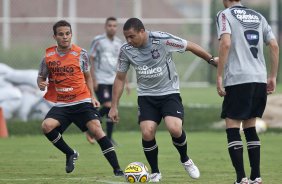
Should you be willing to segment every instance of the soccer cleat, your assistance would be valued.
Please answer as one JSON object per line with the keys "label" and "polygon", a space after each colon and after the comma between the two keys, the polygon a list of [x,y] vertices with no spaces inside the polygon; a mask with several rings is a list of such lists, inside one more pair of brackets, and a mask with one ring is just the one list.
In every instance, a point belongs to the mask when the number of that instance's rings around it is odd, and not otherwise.
{"label": "soccer cleat", "polygon": [[244,177],[246,178],[242,178],[242,180],[238,183],[237,182],[236,180],[234,183],[234,184],[249,184],[248,178]]}
{"label": "soccer cleat", "polygon": [[200,176],[200,172],[196,165],[195,165],[191,159],[189,159],[189,160],[183,163],[182,164],[185,169],[191,178],[196,179],[198,179]]}
{"label": "soccer cleat", "polygon": [[249,180],[249,184],[262,184],[262,179],[261,178],[257,178],[254,180]]}
{"label": "soccer cleat", "polygon": [[150,181],[148,182],[160,182],[160,181],[162,177],[161,173],[154,173],[150,174]]}
{"label": "soccer cleat", "polygon": [[115,176],[124,176],[124,174],[122,170],[121,169],[117,169],[113,171]]}
{"label": "soccer cleat", "polygon": [[77,160],[79,156],[79,153],[78,152],[74,150],[74,153],[71,155],[66,155],[66,167],[65,169],[67,173],[71,173],[74,169],[75,160]]}

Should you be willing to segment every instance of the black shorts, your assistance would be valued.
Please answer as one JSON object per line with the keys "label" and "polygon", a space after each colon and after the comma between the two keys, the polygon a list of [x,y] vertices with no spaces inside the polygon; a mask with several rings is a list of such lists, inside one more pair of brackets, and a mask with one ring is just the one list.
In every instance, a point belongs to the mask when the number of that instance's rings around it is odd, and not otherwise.
{"label": "black shorts", "polygon": [[101,104],[105,103],[106,102],[111,102],[112,100],[112,89],[113,85],[105,84],[99,84],[98,86],[98,90],[96,91],[95,92],[98,99]]}
{"label": "black shorts", "polygon": [[58,128],[59,132],[63,133],[68,127],[71,123],[73,123],[83,132],[89,130],[86,126],[87,123],[91,120],[97,119],[100,120],[100,117],[98,111],[94,107],[92,103],[82,103],[80,104],[63,107],[57,107],[55,106],[50,109],[45,118],[45,119],[50,118],[52,118],[58,120],[61,126],[59,127]]}
{"label": "black shorts", "polygon": [[222,109],[221,118],[228,118],[238,120],[245,120],[257,117],[261,118],[265,109],[266,104],[267,100],[267,87],[265,83],[244,83],[246,84],[242,84],[231,86],[225,87],[226,95],[224,98],[223,104],[222,105]]}
{"label": "black shorts", "polygon": [[182,104],[182,100],[180,96],[180,94],[176,93],[177,94],[172,94],[160,96],[139,96],[138,99],[138,119],[139,123],[146,120],[151,120],[159,124],[164,117],[169,116],[177,117],[183,120],[184,116],[184,109]]}

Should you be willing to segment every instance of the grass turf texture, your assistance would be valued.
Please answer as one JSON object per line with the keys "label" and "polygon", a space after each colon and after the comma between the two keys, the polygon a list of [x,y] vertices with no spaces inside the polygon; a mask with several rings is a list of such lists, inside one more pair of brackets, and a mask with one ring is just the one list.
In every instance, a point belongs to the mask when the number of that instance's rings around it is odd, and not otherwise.
{"label": "grass turf texture", "polygon": [[[28,184],[33,183],[48,184],[101,183],[123,183],[125,178],[114,177],[111,168],[102,154],[100,148],[97,144],[91,145],[87,142],[83,134],[65,134],[64,139],[81,154],[76,164],[76,168],[74,172],[70,174],[65,174],[65,156],[61,153],[43,136],[38,135],[34,136],[14,136],[7,139],[0,139],[1,156],[0,163],[0,184]],[[163,176],[162,183],[172,183],[176,184],[185,183],[191,183],[228,184],[232,183],[235,178],[235,174],[231,164],[226,146],[226,136],[224,132],[187,132],[188,138],[188,150],[190,156],[198,166],[201,172],[201,178],[198,180],[191,179],[186,173],[180,164],[178,153],[171,143],[171,139],[168,133],[160,130],[157,134],[157,139],[159,147],[159,166]],[[264,183],[280,184],[281,170],[282,159],[280,155],[282,134],[267,133],[261,135],[262,149],[261,170]],[[114,136],[116,140],[120,145],[116,149],[121,167],[124,169],[129,162],[138,161],[143,162],[148,166],[141,147],[141,139],[140,132],[116,132]],[[249,173],[249,167],[246,150],[245,148],[245,164],[246,172]]]}

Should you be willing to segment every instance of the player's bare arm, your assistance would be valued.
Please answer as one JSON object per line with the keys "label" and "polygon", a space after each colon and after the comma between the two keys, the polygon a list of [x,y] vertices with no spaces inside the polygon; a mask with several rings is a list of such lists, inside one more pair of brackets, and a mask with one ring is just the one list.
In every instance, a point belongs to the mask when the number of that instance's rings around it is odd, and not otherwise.
{"label": "player's bare arm", "polygon": [[99,101],[95,98],[95,95],[93,87],[93,83],[90,71],[88,71],[84,73],[84,77],[85,77],[86,84],[90,92],[93,105],[95,106],[93,107],[99,107],[100,105]]}
{"label": "player's bare arm", "polygon": [[206,61],[210,64],[216,67],[218,62],[218,58],[215,58],[210,54],[206,51],[200,46],[197,44],[189,41],[187,45],[186,51],[191,51],[191,52],[199,57],[203,58]]}
{"label": "player's bare arm", "polygon": [[123,92],[124,87],[126,78],[126,73],[121,72],[117,72],[113,86],[112,99],[112,104],[111,108],[109,112],[109,116],[112,120],[114,122],[118,122],[119,118],[118,113],[118,106],[120,98]]}
{"label": "player's bare arm", "polygon": [[217,85],[217,92],[220,97],[221,95],[221,97],[226,95],[225,91],[222,84],[223,80],[222,79],[224,68],[224,66],[227,60],[229,52],[231,45],[231,41],[230,34],[223,34],[221,37],[219,45],[219,60],[217,68],[217,81],[216,79]]}
{"label": "player's bare arm", "polygon": [[98,84],[96,80],[95,73],[95,68],[94,64],[95,60],[93,56],[91,55],[90,54],[89,58],[91,65],[91,70],[90,68],[91,72],[91,75],[93,83],[93,87],[94,91],[97,91],[98,89]]}
{"label": "player's bare arm", "polygon": [[44,57],[41,61],[38,74],[37,83],[38,86],[41,91],[44,91],[47,86],[48,86],[48,81],[47,83],[46,79],[48,75],[48,69],[45,62],[45,58]]}
{"label": "player's bare arm", "polygon": [[276,79],[278,70],[279,56],[279,47],[277,41],[274,39],[272,39],[269,43],[268,45],[270,50],[271,68],[270,74],[268,78],[267,85],[267,93],[270,94],[274,93],[276,88]]}
{"label": "player's bare arm", "polygon": [[48,86],[48,81],[47,83],[46,78],[41,77],[43,76],[38,76],[37,80],[37,84],[40,90],[43,91],[44,91],[47,86]]}

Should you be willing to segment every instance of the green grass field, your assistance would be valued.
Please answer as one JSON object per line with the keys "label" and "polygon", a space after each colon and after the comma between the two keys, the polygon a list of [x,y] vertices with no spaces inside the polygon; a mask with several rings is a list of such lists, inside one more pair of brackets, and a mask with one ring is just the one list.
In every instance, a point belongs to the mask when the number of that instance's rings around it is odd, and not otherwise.
{"label": "green grass field", "polygon": [[[76,163],[76,168],[74,172],[70,174],[66,174],[64,170],[65,164],[65,157],[49,143],[45,137],[41,135],[31,136],[13,136],[7,139],[0,139],[0,184],[72,184],[81,183],[85,184],[102,183],[100,184],[124,183],[124,178],[114,177],[111,168],[102,154],[98,145],[90,145],[86,140],[84,134],[67,134],[63,137],[74,148],[79,151],[80,155],[79,159]],[[195,133],[188,132],[188,147],[190,156],[198,166],[201,172],[201,178],[198,180],[191,180],[180,164],[177,152],[171,143],[171,140],[167,132],[158,132],[157,137],[159,148],[159,164],[163,177],[162,183],[167,183],[180,184],[184,183],[215,184],[231,184],[235,178],[235,175],[229,157],[226,146],[226,136],[224,132],[218,133],[207,132]],[[262,149],[261,170],[264,183],[269,184],[281,184],[281,166],[282,160],[281,153],[282,149],[281,146],[282,134],[268,133],[261,135]],[[114,136],[116,140],[120,145],[116,149],[122,169],[131,162],[136,161],[144,162],[148,166],[141,147],[140,132],[116,132]],[[245,164],[246,172],[249,173],[249,166],[246,152],[245,154]]]}
{"label": "green grass field", "polygon": [[[197,87],[181,88],[180,86],[181,95],[183,102],[184,105],[200,105],[217,106],[221,106],[223,98],[219,97],[216,91],[216,86],[212,86],[208,87]],[[125,91],[122,96],[120,105],[136,105],[137,103],[137,94],[136,89],[132,89],[130,95],[126,95]],[[275,93],[276,94],[282,93],[282,84],[278,85]]]}

